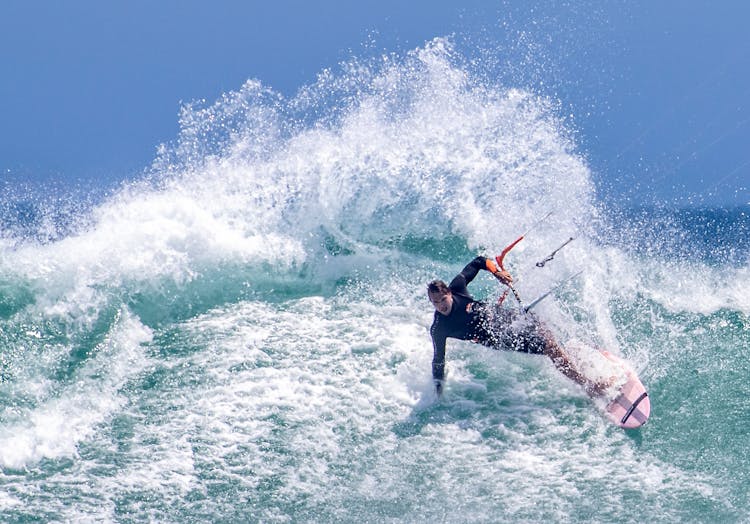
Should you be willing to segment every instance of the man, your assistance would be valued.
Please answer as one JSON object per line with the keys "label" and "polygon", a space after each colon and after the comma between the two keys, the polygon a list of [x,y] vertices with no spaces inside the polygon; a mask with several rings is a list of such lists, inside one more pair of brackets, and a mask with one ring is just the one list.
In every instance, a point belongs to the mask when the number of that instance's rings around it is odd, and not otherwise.
{"label": "man", "polygon": [[434,349],[432,372],[437,394],[441,396],[445,372],[445,350],[447,337],[468,340],[497,349],[512,350],[549,356],[555,365],[562,373],[582,386],[592,395],[601,393],[606,385],[590,382],[574,368],[565,352],[557,344],[549,331],[530,313],[493,306],[474,300],[466,287],[476,276],[481,269],[489,271],[503,284],[513,283],[509,272],[499,270],[494,260],[479,256],[472,260],[447,286],[442,280],[434,280],[428,284],[428,296],[435,309],[434,320],[430,331]]}

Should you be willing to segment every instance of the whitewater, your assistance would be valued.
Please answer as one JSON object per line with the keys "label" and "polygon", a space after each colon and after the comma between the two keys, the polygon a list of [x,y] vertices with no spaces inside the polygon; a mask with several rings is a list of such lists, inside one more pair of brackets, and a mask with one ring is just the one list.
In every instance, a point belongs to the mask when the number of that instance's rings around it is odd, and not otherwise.
{"label": "whitewater", "polygon": [[[30,212],[4,219],[0,248],[0,511],[3,521],[222,522],[613,522],[749,521],[750,460],[746,454],[750,363],[750,252],[747,210],[705,212],[690,222],[678,213],[637,214],[609,208],[597,195],[595,180],[557,101],[518,87],[489,82],[447,39],[439,38],[406,54],[349,61],[287,99],[254,79],[214,102],[188,103],[181,112],[179,137],[161,147],[148,173],[93,204],[67,203],[65,217],[45,199],[27,201]],[[507,258],[520,294],[529,301],[572,273],[584,272],[537,306],[538,313],[565,345],[605,348],[629,361],[650,391],[653,417],[641,430],[626,432],[610,424],[583,391],[556,371],[548,359],[448,341],[446,394],[438,401],[432,392],[430,327],[433,311],[425,295],[428,280],[450,279],[478,253],[490,257],[549,212],[553,212]],[[481,274],[470,287],[477,297],[494,300],[501,292],[493,278]],[[577,238],[542,269],[534,264],[572,235]],[[585,366],[590,356],[583,351],[575,356]]]}

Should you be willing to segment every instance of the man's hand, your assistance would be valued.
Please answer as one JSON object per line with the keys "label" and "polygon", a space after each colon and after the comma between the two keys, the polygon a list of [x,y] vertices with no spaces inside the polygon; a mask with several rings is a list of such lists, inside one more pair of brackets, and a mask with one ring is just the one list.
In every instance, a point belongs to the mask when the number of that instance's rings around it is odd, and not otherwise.
{"label": "man's hand", "polygon": [[513,281],[512,277],[508,271],[502,270],[498,270],[492,273],[502,284],[508,285],[512,283]]}
{"label": "man's hand", "polygon": [[487,258],[485,264],[486,269],[490,272],[503,284],[507,285],[511,284],[513,280],[509,272],[505,270],[500,269],[493,259]]}

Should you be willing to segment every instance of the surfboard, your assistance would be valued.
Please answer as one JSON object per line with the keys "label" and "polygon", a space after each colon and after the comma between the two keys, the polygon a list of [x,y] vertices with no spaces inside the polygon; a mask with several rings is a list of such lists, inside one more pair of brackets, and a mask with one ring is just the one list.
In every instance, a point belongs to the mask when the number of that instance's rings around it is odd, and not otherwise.
{"label": "surfboard", "polygon": [[636,429],[645,424],[649,419],[651,407],[647,391],[635,372],[627,363],[618,357],[606,351],[601,351],[602,355],[621,368],[625,375],[626,379],[624,383],[616,393],[614,397],[605,407],[605,415],[615,424],[626,429]]}

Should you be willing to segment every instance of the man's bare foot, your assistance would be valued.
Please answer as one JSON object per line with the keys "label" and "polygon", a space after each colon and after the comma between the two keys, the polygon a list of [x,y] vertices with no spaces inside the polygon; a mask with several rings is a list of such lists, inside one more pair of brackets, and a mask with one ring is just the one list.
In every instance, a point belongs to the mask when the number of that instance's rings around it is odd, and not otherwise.
{"label": "man's bare foot", "polygon": [[617,377],[612,375],[609,379],[598,382],[588,382],[584,387],[585,391],[591,396],[603,396],[607,391],[610,388],[616,383]]}

